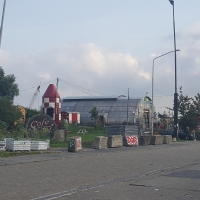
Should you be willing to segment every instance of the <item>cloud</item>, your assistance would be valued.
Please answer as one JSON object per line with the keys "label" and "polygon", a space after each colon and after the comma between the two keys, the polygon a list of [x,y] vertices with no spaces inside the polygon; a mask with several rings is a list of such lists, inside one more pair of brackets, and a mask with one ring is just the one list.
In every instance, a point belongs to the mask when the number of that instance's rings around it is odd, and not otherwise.
{"label": "cloud", "polygon": [[[16,82],[19,84],[20,96],[16,98],[16,101],[21,104],[27,104],[39,84],[41,84],[41,94],[42,96],[50,82],[56,84],[56,79],[59,78],[59,92],[61,92],[60,96],[64,97],[67,96],[90,95],[101,95],[105,94],[112,95],[119,95],[121,93],[119,88],[127,88],[134,84],[137,85],[138,77],[142,77],[145,79],[149,79],[149,75],[143,68],[138,66],[138,61],[128,53],[111,52],[108,50],[90,43],[82,45],[64,45],[47,49],[33,54],[19,55],[14,55],[3,51],[2,56],[3,64],[3,68],[6,74],[14,74],[16,78]],[[45,85],[46,81],[49,83]],[[108,88],[108,86],[113,88]]]}
{"label": "cloud", "polygon": [[200,40],[200,22],[196,23],[195,23],[187,27],[183,30],[181,31],[179,35],[180,35],[180,37],[186,38],[190,38],[190,40],[197,41],[195,40]]}
{"label": "cloud", "polygon": [[[20,90],[20,96],[16,98],[16,102],[22,105],[28,105],[28,104],[39,84],[41,84],[40,95],[40,104],[41,102],[41,97],[44,93],[50,83],[56,84],[57,78],[60,78],[58,89],[61,97],[71,96],[100,95],[126,95],[129,87],[130,89],[130,96],[135,97],[143,97],[147,91],[150,95],[152,88],[152,59],[159,55],[151,52],[148,58],[137,59],[130,53],[124,53],[104,48],[91,43],[86,44],[76,44],[57,46],[42,50],[33,54],[19,55],[12,54],[6,51],[1,51],[0,58],[2,62],[2,66],[6,74],[14,74]],[[190,94],[196,94],[199,90],[198,85],[200,70],[200,58],[199,54],[200,48],[200,39],[192,37],[200,32],[196,24],[190,31],[184,30],[179,33],[180,52],[177,52],[177,65],[178,87],[183,85],[183,92]],[[156,99],[156,96],[173,95],[174,91],[174,55],[170,54],[155,61],[154,80],[154,84],[155,104],[161,104],[162,99]],[[188,40],[193,40],[193,45],[189,45]],[[171,105],[173,102],[170,96]]]}
{"label": "cloud", "polygon": [[44,78],[44,80],[50,80],[50,74],[48,73],[39,73],[38,76],[42,78]]}
{"label": "cloud", "polygon": [[150,74],[143,71],[140,71],[139,74],[139,76],[141,76],[148,80],[150,80]]}

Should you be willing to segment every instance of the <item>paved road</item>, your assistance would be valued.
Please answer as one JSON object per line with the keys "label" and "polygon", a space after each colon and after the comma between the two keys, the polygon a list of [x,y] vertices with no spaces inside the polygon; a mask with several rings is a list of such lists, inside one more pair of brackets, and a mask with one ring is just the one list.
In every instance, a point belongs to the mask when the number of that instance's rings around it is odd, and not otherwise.
{"label": "paved road", "polygon": [[115,199],[140,200],[159,199],[163,200],[176,199],[187,199],[200,200],[200,141],[188,141],[186,142],[179,142],[168,145],[155,145],[132,147],[115,148],[104,150],[100,150],[84,149],[84,151],[77,153],[71,153],[62,150],[43,155],[37,155],[23,156],[8,158],[0,158],[0,173],[1,177],[0,192],[0,200],[30,200],[35,199],[39,200],[52,199],[66,200],[81,199],[101,200]]}

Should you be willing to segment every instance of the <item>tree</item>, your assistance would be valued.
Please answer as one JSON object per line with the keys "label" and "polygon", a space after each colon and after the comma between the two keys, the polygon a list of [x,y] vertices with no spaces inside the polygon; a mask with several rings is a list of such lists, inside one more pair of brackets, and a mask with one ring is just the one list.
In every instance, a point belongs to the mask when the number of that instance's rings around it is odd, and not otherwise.
{"label": "tree", "polygon": [[188,127],[191,129],[189,130],[196,129],[197,123],[197,113],[200,112],[200,108],[198,105],[198,100],[200,103],[200,98],[198,95],[196,96],[195,97],[196,100],[195,100],[187,95],[183,95],[182,88],[181,86],[180,89],[180,93],[178,99],[178,111],[180,115],[180,121],[179,123],[181,128],[186,131],[186,127]]}
{"label": "tree", "polygon": [[15,121],[16,121],[22,117],[22,115],[18,107],[14,106],[13,103],[14,97],[19,95],[19,91],[18,86],[15,82],[15,78],[14,75],[7,75],[6,77],[4,71],[2,67],[0,67],[0,120],[6,123],[9,127],[13,126]]}
{"label": "tree", "polygon": [[10,99],[3,97],[5,98],[0,98],[0,120],[4,122],[10,127],[14,126],[14,122],[18,121],[22,116],[22,113],[21,113],[19,108],[18,107],[13,105],[13,101]]}
{"label": "tree", "polygon": [[0,69],[0,87],[1,85],[0,90],[0,97],[7,97],[12,100],[14,99],[14,97],[19,95],[19,91],[18,86],[15,82],[15,76],[13,74],[5,76],[4,70],[3,70],[1,66]]}
{"label": "tree", "polygon": [[98,118],[98,112],[96,107],[93,107],[91,111],[89,112],[91,116],[89,117],[94,120],[95,120],[95,123]]}
{"label": "tree", "polygon": [[36,109],[25,108],[26,110],[26,119],[30,118],[35,115],[37,114],[41,114],[42,112],[41,111],[37,111]]}

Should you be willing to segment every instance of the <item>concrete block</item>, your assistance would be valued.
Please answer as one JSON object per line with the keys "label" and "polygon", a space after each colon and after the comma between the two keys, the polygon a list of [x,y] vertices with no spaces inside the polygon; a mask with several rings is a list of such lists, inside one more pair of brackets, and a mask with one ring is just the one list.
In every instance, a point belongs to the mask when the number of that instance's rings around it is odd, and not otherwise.
{"label": "concrete block", "polygon": [[108,143],[107,141],[108,148],[117,147],[121,147],[123,145],[122,136],[120,135],[112,135],[108,136]]}
{"label": "concrete block", "polygon": [[161,135],[153,135],[155,136],[151,136],[151,140],[150,144],[153,145],[158,145],[163,144],[163,136]]}
{"label": "concrete block", "polygon": [[139,139],[139,145],[142,146],[150,145],[151,139],[151,135],[143,135],[145,136],[140,136]]}
{"label": "concrete block", "polygon": [[163,144],[168,144],[172,143],[172,136],[170,135],[163,135]]}
{"label": "concrete block", "polygon": [[53,139],[57,141],[65,141],[66,139],[66,135],[65,130],[60,129],[62,130],[56,130],[54,134],[54,138]]}
{"label": "concrete block", "polygon": [[71,152],[77,152],[81,150],[82,150],[82,146],[81,137],[75,136],[74,137],[70,137],[68,147],[68,151]]}
{"label": "concrete block", "polygon": [[130,135],[128,136],[123,136],[123,145],[126,146],[138,146],[138,136],[136,135]]}
{"label": "concrete block", "polygon": [[100,136],[96,136],[93,141],[92,144],[92,148],[95,149],[103,149],[107,148],[108,137]]}

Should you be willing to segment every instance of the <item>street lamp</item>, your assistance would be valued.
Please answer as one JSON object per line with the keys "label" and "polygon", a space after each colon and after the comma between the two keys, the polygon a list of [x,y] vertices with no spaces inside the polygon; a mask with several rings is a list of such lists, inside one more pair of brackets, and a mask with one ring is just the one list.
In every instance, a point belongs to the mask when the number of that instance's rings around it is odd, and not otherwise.
{"label": "street lamp", "polygon": [[175,62],[175,86],[174,101],[174,130],[173,137],[177,138],[178,139],[177,127],[178,123],[178,100],[177,85],[177,69],[176,54],[176,41],[175,26],[174,8],[174,2],[173,0],[169,0],[169,1],[171,4],[173,8],[173,24],[174,40],[174,46]]}
{"label": "street lamp", "polygon": [[1,22],[0,31],[0,48],[1,46],[2,35],[3,29],[3,25],[4,17],[6,2],[6,0],[4,0],[3,9]]}
{"label": "street lamp", "polygon": [[177,50],[168,52],[159,56],[154,58],[153,60],[152,73],[152,127],[151,131],[152,129],[151,133],[153,136],[153,130],[154,126],[153,128],[154,122],[154,116],[153,101],[153,93],[154,79],[154,61],[159,58],[164,56],[173,52],[180,51],[178,48]]}

